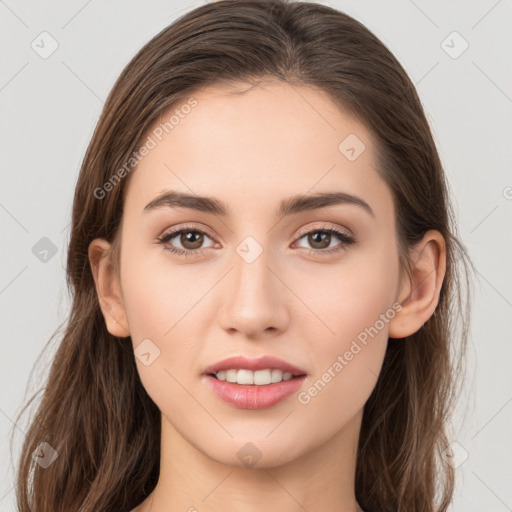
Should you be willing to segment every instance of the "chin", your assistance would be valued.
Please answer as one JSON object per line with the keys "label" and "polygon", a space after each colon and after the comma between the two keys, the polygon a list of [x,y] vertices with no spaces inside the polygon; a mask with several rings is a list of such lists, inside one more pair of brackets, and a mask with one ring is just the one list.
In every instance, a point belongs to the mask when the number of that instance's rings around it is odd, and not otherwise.
{"label": "chin", "polygon": [[247,433],[241,438],[232,438],[207,446],[198,447],[204,454],[219,463],[237,468],[256,469],[268,469],[281,466],[293,461],[298,458],[307,451],[307,446],[298,446],[298,442],[289,437],[277,436],[270,440],[265,434],[257,433],[253,436]]}

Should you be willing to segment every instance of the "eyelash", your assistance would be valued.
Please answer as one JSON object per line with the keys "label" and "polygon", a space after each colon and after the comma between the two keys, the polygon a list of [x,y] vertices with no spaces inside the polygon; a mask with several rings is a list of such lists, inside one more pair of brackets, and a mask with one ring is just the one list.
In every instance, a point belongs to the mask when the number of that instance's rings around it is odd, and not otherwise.
{"label": "eyelash", "polygon": [[[318,249],[310,249],[308,253],[309,255],[313,254],[328,255],[342,251],[344,246],[348,246],[357,242],[354,238],[339,230],[331,227],[323,227],[321,228],[317,228],[301,233],[298,240],[311,233],[326,233],[333,234],[341,240],[341,243],[333,248],[324,250]],[[184,250],[165,246],[166,243],[177,235],[186,232],[192,232],[201,234],[210,237],[208,233],[191,226],[186,226],[179,229],[164,234],[157,238],[157,243],[163,245],[164,249],[179,256],[190,257],[201,255],[207,248],[203,248],[194,250]]]}

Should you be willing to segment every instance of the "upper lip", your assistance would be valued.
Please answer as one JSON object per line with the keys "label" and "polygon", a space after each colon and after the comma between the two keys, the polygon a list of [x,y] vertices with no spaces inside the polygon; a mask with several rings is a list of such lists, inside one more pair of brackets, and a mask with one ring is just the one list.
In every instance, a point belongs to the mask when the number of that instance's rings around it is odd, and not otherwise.
{"label": "upper lip", "polygon": [[204,374],[215,374],[219,371],[233,369],[246,369],[254,371],[268,369],[277,369],[282,371],[291,373],[295,376],[305,375],[307,373],[300,368],[276,357],[270,356],[264,356],[257,358],[250,358],[243,356],[233,356],[218,362],[208,367],[204,370]]}

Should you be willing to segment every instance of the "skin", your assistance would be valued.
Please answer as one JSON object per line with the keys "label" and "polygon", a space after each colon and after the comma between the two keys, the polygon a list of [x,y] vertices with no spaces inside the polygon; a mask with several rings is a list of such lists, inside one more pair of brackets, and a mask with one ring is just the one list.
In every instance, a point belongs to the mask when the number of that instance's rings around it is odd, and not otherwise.
{"label": "skin", "polygon": [[[414,272],[400,276],[392,194],[375,169],[375,145],[364,125],[335,105],[323,90],[268,81],[235,96],[227,87],[210,87],[194,95],[199,104],[144,158],[130,177],[121,227],[120,280],[108,265],[110,244],[99,238],[90,243],[89,254],[100,302],[108,330],[115,336],[130,336],[134,349],[147,337],[160,349],[160,354],[148,367],[135,358],[142,383],[162,413],[161,468],[156,490],[132,512],[215,511],[261,511],[262,503],[272,503],[272,509],[284,512],[323,510],[358,512],[354,491],[356,453],[363,408],[377,381],[389,337],[400,338],[418,331],[436,307],[445,270],[445,246],[441,234],[430,230],[410,254]],[[403,307],[307,405],[299,402],[295,394],[270,409],[257,411],[237,409],[218,399],[202,379],[204,368],[231,355],[274,355],[304,369],[308,375],[300,391],[307,390],[351,345],[352,341],[397,302]],[[371,206],[374,216],[354,204],[336,205],[279,219],[276,214],[279,202],[293,195],[340,190],[360,197]],[[228,204],[233,214],[225,218],[189,209],[164,206],[146,214],[143,207],[167,189],[215,197]],[[205,252],[192,258],[174,255],[155,242],[171,228],[188,225],[203,231]],[[357,243],[346,246],[333,234],[328,248],[341,247],[341,251],[322,257],[322,247],[298,231],[316,232],[327,225],[353,235]],[[356,134],[367,148],[352,162],[337,148],[348,134]],[[235,250],[246,236],[252,236],[264,251],[249,265]],[[246,466],[236,453],[250,441],[262,456],[253,467]],[[178,235],[166,244],[190,251],[197,246]],[[248,89],[247,85],[238,84],[236,91]]]}

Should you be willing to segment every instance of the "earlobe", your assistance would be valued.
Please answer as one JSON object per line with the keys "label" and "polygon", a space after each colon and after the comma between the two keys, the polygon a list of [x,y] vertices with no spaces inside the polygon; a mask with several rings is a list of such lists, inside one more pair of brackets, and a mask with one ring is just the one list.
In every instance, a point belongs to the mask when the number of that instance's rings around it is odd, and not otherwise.
{"label": "earlobe", "polygon": [[398,299],[403,307],[390,323],[388,337],[395,338],[403,338],[412,334],[419,330],[432,315],[438,305],[441,288],[446,271],[446,246],[443,236],[438,231],[430,230],[425,234],[423,238],[410,253],[411,271],[409,275],[404,276]]}
{"label": "earlobe", "polygon": [[89,260],[94,279],[99,302],[105,321],[107,329],[112,336],[121,337],[128,337],[130,334],[123,303],[120,291],[120,287],[111,260],[111,251],[112,247],[110,243],[103,239],[95,239],[90,243],[88,251]]}

